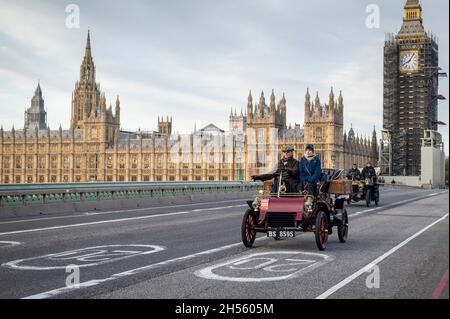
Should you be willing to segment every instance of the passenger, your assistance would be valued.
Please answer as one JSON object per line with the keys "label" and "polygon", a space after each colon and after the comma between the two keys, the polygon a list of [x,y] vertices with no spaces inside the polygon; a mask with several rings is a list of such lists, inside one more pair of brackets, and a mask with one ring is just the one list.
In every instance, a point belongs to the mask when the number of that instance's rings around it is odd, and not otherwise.
{"label": "passenger", "polygon": [[305,153],[302,157],[300,161],[299,172],[300,173],[299,177],[302,189],[308,192],[308,195],[316,196],[317,190],[317,184],[320,178],[322,172],[321,167],[321,162],[319,157],[314,154],[314,147],[312,144],[308,144],[305,149]]}
{"label": "passenger", "polygon": [[255,175],[251,176],[252,180],[256,181],[257,180],[265,181],[275,179],[271,187],[271,193],[277,193],[280,175],[286,188],[286,193],[294,193],[298,192],[299,177],[298,168],[299,168],[298,161],[293,157],[293,153],[295,150],[293,146],[288,145],[283,147],[282,150],[283,154],[277,165],[276,169],[274,169],[272,173],[260,175]]}

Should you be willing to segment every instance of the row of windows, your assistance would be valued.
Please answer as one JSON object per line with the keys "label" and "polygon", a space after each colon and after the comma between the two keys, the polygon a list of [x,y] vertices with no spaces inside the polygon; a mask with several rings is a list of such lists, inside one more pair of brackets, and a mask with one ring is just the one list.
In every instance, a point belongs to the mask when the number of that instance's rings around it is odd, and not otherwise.
{"label": "row of windows", "polygon": [[[26,180],[24,182],[21,176],[15,176],[14,182],[18,184],[23,183],[32,183],[36,182],[41,183],[45,183],[47,178],[43,175],[39,175],[36,181],[33,176],[26,176]],[[3,178],[3,183],[7,184],[11,183],[10,175],[5,175]],[[55,183],[59,181],[56,175],[51,175],[48,182]],[[70,179],[68,175],[63,175],[61,182],[70,182]],[[83,178],[79,175],[74,176],[74,182],[81,182]],[[130,181],[137,182],[139,177],[134,175],[130,177]],[[116,181],[125,181],[125,175],[119,175]],[[143,176],[143,181],[146,182],[152,181],[151,180],[150,176],[146,175],[147,176]],[[97,176],[94,175],[89,177],[89,181],[97,181]],[[106,177],[106,181],[111,182],[113,181],[113,176],[109,175]],[[213,176],[209,176],[206,178],[210,181],[215,181],[217,177]],[[162,181],[163,177],[159,175],[155,177],[155,181]],[[188,181],[190,177],[186,176],[182,176],[181,179],[183,181]],[[175,176],[169,176],[168,181],[174,181],[176,180]],[[201,181],[203,177],[199,176],[195,176],[194,179],[197,181]],[[229,180],[227,176],[223,176],[220,180],[227,181]]]}
{"label": "row of windows", "polygon": [[[25,158],[25,165],[24,165],[22,156],[14,157],[14,168],[19,169],[25,168],[30,169],[34,169],[34,158],[31,156]],[[87,167],[91,169],[97,169],[99,166],[99,159],[97,155],[91,155],[87,160]],[[47,156],[42,156],[37,158],[37,168],[42,169],[47,168]],[[55,155],[50,157],[50,169],[58,169],[58,156]],[[70,169],[71,158],[67,156],[62,158],[62,163],[61,167],[64,169]],[[8,156],[3,156],[3,168],[7,169],[11,168],[11,161],[12,157]],[[82,168],[82,158],[78,156],[73,159],[74,164],[73,167],[77,169]],[[132,158],[130,167],[133,169],[139,169],[139,163],[137,158]],[[118,168],[122,169],[126,168],[126,158],[119,158],[118,164]],[[111,169],[113,168],[113,160],[109,156],[107,159],[106,168]],[[151,168],[151,164],[149,160],[144,159],[142,168],[147,169]],[[163,161],[159,157],[156,163],[156,168],[163,168]],[[181,163],[180,168],[188,169],[190,167],[189,163]],[[168,167],[172,169],[178,168],[175,163],[169,163]],[[195,163],[194,168],[200,169],[203,167],[201,163]],[[211,161],[208,166],[210,168],[214,168],[217,166]],[[229,163],[222,163],[222,168],[228,167]]]}

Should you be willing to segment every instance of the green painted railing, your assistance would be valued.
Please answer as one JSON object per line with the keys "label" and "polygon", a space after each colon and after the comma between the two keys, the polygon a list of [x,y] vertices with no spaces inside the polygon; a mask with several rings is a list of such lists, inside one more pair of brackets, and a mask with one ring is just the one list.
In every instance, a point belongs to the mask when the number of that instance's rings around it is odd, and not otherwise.
{"label": "green painted railing", "polygon": [[88,202],[108,200],[123,200],[145,198],[143,199],[160,198],[169,198],[185,196],[192,196],[204,194],[242,192],[256,192],[262,188],[262,184],[258,183],[238,181],[210,182],[130,182],[108,183],[65,183],[47,184],[4,184],[0,185],[0,207],[12,207],[37,205],[70,202]]}

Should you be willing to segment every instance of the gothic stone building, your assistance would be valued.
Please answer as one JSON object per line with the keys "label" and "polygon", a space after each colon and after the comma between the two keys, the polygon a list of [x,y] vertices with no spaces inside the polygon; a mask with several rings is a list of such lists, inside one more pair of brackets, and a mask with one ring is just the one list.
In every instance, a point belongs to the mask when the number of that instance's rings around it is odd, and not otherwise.
{"label": "gothic stone building", "polygon": [[80,70],[80,76],[72,96],[71,121],[70,129],[51,130],[47,125],[41,88],[39,84],[32,101],[31,108],[26,111],[24,129],[0,130],[0,183],[30,183],[108,181],[191,181],[248,179],[253,173],[265,171],[275,162],[283,145],[290,144],[295,146],[299,158],[306,143],[314,143],[325,167],[350,167],[353,162],[361,166],[368,160],[376,161],[377,156],[376,135],[374,131],[372,141],[355,136],[352,128],[348,134],[343,132],[343,99],[341,94],[335,101],[334,92],[330,93],[328,104],[321,104],[318,95],[312,103],[308,90],[306,95],[304,127],[288,127],[286,123],[286,101],[285,97],[276,105],[274,91],[267,107],[263,92],[258,104],[253,105],[253,97],[249,94],[246,114],[230,114],[230,132],[225,132],[212,124],[191,134],[179,135],[172,133],[172,118],[158,118],[158,132],[127,132],[120,129],[121,103],[117,96],[114,111],[112,106],[107,107],[105,95],[100,91],[100,86],[96,81],[96,71],[91,50],[90,36],[88,32],[85,54]]}
{"label": "gothic stone building", "polygon": [[277,163],[281,148],[285,145],[293,145],[296,150],[295,158],[300,158],[303,154],[306,144],[314,144],[316,152],[322,160],[322,167],[331,168],[350,168],[354,162],[361,168],[369,159],[376,166],[378,155],[377,136],[374,128],[371,140],[357,136],[356,137],[352,127],[347,135],[343,128],[343,113],[344,107],[342,91],[336,101],[332,88],[329,97],[328,103],[322,105],[318,92],[313,102],[308,88],[305,96],[304,115],[305,121],[303,127],[296,123],[294,127],[286,125],[286,99],[284,95],[277,105],[273,90],[268,107],[265,102],[264,91],[261,95],[258,104],[253,105],[253,98],[250,91],[248,99],[246,116],[237,116],[236,112],[230,116],[230,125],[236,130],[238,120],[244,123],[241,126],[246,128],[245,141],[244,145],[245,149],[246,178],[249,179],[251,175],[260,173]]}

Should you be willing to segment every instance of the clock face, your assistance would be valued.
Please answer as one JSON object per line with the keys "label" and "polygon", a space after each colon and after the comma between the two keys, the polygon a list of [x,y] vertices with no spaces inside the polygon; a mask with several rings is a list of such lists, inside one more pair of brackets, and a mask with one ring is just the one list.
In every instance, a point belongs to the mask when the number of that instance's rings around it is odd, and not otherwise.
{"label": "clock face", "polygon": [[417,71],[419,66],[419,61],[418,52],[416,51],[407,51],[400,54],[400,70],[405,72],[410,71]]}

